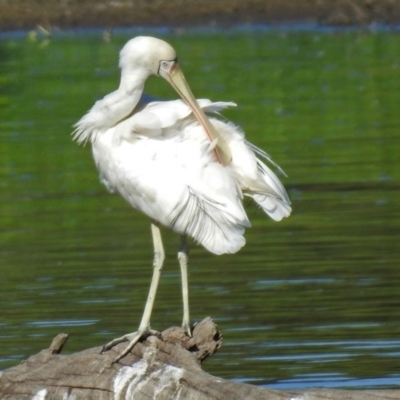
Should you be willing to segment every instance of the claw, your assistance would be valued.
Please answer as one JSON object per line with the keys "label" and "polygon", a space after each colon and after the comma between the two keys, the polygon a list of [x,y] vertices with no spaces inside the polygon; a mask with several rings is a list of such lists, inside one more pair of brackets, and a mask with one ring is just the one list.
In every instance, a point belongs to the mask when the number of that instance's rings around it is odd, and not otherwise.
{"label": "claw", "polygon": [[113,361],[112,364],[116,363],[120,360],[127,355],[134,346],[141,338],[145,336],[145,333],[137,332],[136,334],[125,349],[125,350],[120,353]]}
{"label": "claw", "polygon": [[192,330],[190,325],[188,324],[183,324],[182,327],[185,331],[189,337],[192,337]]}
{"label": "claw", "polygon": [[158,337],[161,335],[158,331],[153,330],[149,329],[139,330],[139,331],[124,335],[113,340],[109,342],[102,347],[101,354],[106,351],[110,350],[113,347],[122,342],[129,341],[129,343],[125,349],[112,361],[112,364],[116,363],[126,356],[139,341],[145,339],[149,336],[154,335]]}

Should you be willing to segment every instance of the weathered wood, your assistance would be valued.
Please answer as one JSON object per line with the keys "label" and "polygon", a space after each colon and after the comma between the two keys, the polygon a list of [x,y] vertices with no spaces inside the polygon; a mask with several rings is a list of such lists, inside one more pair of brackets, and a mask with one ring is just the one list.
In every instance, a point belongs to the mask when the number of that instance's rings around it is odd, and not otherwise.
{"label": "weathered wood", "polygon": [[167,399],[197,400],[224,399],[234,400],[245,399],[292,400],[367,400],[400,399],[400,391],[389,390],[379,391],[310,390],[304,391],[279,391],[259,388],[251,385],[233,382],[212,376],[201,369],[201,361],[214,353],[222,345],[222,338],[211,318],[207,318],[194,327],[192,338],[187,337],[183,330],[175,327],[167,329],[159,337],[151,336],[136,345],[132,351],[117,364],[112,364],[112,360],[127,344],[121,343],[106,353],[101,353],[101,347],[93,348],[69,355],[59,354],[67,339],[68,335],[60,334],[54,339],[50,348],[31,357],[17,366],[6,370],[0,376],[0,399],[5,400],[23,400],[28,399],[41,400],[62,399],[77,400],[81,399],[90,400]]}

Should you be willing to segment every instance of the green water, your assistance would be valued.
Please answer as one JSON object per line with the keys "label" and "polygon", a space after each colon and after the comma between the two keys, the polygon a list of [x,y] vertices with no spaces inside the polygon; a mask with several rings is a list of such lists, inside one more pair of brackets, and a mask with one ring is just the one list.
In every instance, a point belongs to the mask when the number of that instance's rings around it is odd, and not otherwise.
{"label": "green water", "polygon": [[[271,221],[251,203],[246,206],[253,225],[246,233],[247,245],[239,254],[217,257],[193,245],[190,254],[190,287],[191,317],[195,321],[211,315],[224,335],[224,347],[203,365],[208,372],[222,377],[278,388],[317,386],[342,387],[393,387],[399,384],[400,332],[400,242],[400,137],[399,128],[400,80],[400,37],[398,33],[273,31],[173,34],[164,37],[176,47],[185,74],[197,97],[237,101],[239,107],[224,114],[243,127],[250,141],[267,150],[289,175],[282,179],[293,201],[293,216],[279,224]],[[0,37],[0,368],[4,369],[47,347],[58,332],[70,333],[66,353],[104,344],[115,336],[137,329],[151,277],[152,248],[149,221],[118,197],[111,195],[99,184],[89,147],[80,147],[70,140],[71,127],[96,100],[118,86],[117,53],[130,35],[121,33],[106,43],[100,33],[60,35],[30,41],[23,37]],[[162,329],[181,322],[180,276],[176,258],[178,237],[163,230],[167,259],[152,319],[152,328]],[[164,98],[177,97],[161,79],[152,78],[145,89],[150,94]]]}

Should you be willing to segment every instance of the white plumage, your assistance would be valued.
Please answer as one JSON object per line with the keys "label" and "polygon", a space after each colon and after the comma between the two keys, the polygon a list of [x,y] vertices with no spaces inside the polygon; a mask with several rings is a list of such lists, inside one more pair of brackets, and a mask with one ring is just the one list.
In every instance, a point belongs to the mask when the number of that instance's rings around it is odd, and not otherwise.
{"label": "white plumage", "polygon": [[[195,100],[178,66],[175,51],[166,43],[156,38],[140,37],[129,41],[121,51],[120,64],[122,70],[120,88],[97,102],[89,112],[77,123],[74,138],[79,142],[91,141],[95,161],[102,181],[110,191],[117,192],[134,207],[150,217],[155,225],[161,224],[184,237],[189,236],[214,254],[235,253],[246,243],[243,234],[250,223],[242,204],[243,196],[251,196],[271,218],[278,221],[291,214],[290,202],[284,187],[274,173],[260,158],[272,162],[268,154],[246,141],[243,132],[232,123],[220,120],[211,114],[236,105],[232,103]],[[145,80],[151,74],[159,75],[171,83],[184,100],[144,103],[140,102]],[[123,339],[132,341],[121,357],[142,337],[150,331],[150,316],[156,290],[149,296],[142,322],[137,333],[125,336],[108,344],[107,349]],[[187,252],[184,240],[180,253],[181,274],[186,274]],[[190,335],[188,303],[183,286],[184,298],[184,326]],[[161,249],[153,230],[156,255],[163,253]],[[155,269],[161,270],[162,264],[155,259]]]}

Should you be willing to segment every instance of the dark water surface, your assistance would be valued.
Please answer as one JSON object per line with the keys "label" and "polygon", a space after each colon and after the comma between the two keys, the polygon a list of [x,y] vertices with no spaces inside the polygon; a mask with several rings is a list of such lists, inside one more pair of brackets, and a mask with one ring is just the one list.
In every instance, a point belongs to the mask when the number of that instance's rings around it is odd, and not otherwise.
{"label": "dark water surface", "polygon": [[[276,32],[171,34],[164,37],[176,47],[187,79],[197,97],[237,101],[239,107],[224,114],[244,128],[250,141],[267,150],[290,176],[282,179],[293,201],[293,216],[279,224],[269,220],[251,203],[246,206],[253,225],[246,233],[247,245],[239,254],[216,257],[193,245],[190,254],[190,295],[192,320],[213,316],[224,336],[224,347],[203,366],[207,371],[218,376],[277,388],[330,387],[397,387],[400,382],[400,179],[400,35],[388,32]],[[130,35],[119,34],[106,43],[101,35],[76,34],[48,38],[2,37],[0,46],[0,370],[9,367],[48,346],[58,332],[70,333],[66,353],[104,344],[113,337],[137,329],[151,277],[152,248],[149,221],[116,196],[109,195],[99,182],[88,147],[78,147],[70,138],[71,126],[99,98],[118,86],[117,52]],[[167,259],[152,319],[152,328],[161,329],[181,323],[180,276],[176,256],[179,237],[164,231]],[[177,97],[165,82],[153,77],[147,85],[147,93],[166,98]]]}

